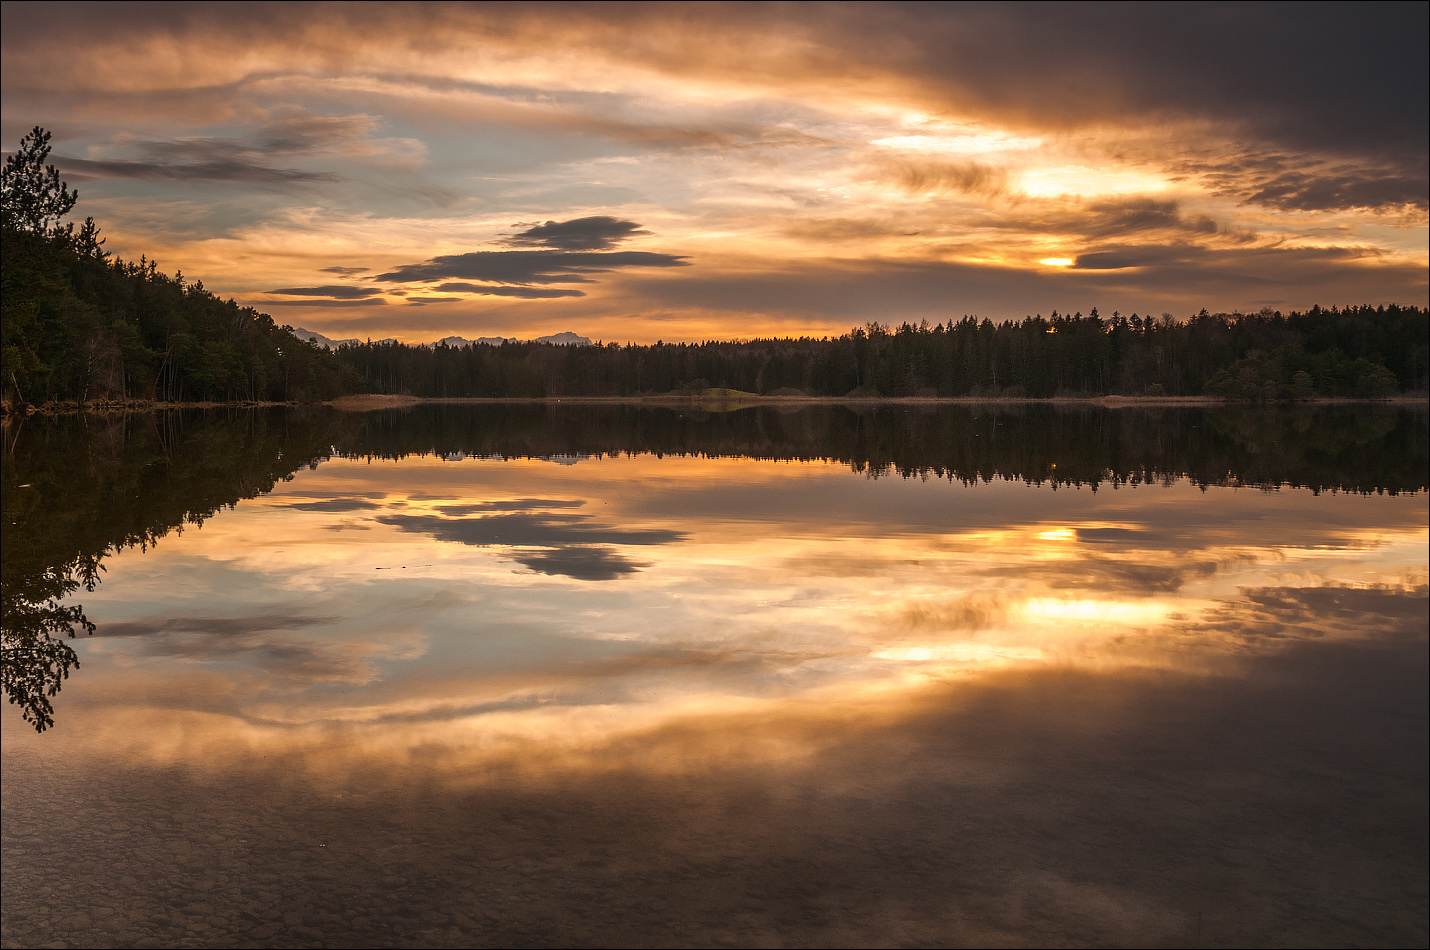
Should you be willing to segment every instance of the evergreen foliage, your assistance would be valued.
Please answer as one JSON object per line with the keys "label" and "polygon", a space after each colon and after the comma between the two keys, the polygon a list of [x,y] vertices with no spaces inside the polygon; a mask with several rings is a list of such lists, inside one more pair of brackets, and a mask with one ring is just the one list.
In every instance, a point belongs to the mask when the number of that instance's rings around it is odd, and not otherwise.
{"label": "evergreen foliage", "polygon": [[1376,398],[1430,387],[1430,316],[1426,309],[1396,305],[1222,314],[1203,312],[1192,318],[1052,313],[999,324],[970,317],[938,324],[866,325],[835,338],[762,339],[684,344],[566,346],[528,342],[427,347],[389,342],[344,345],[335,353],[300,339],[270,316],[218,297],[147,260],[123,261],[106,253],[92,217],[80,227],[60,223],[78,197],[47,164],[50,134],[37,127],[5,163],[3,183],[3,327],[0,331],[0,391],[7,406],[74,401],[312,401],[357,391],[425,397],[537,398],[567,396],[625,397],[720,388],[754,394],[835,397],[1036,397],[1123,395],[1214,396],[1247,401],[1322,397]]}
{"label": "evergreen foliage", "polygon": [[1208,395],[1237,399],[1294,399],[1315,396],[1374,398],[1427,388],[1427,310],[1393,305],[1248,314],[1200,314],[1188,321],[1138,316],[1052,315],[999,324],[970,317],[933,326],[904,324],[895,329],[872,323],[836,338],[765,339],[687,344],[565,346],[516,342],[426,347],[388,342],[344,345],[338,358],[357,373],[364,391],[431,397],[629,396],[719,388],[766,395],[937,397],[1147,395]]}
{"label": "evergreen foliage", "polygon": [[37,127],[4,166],[2,276],[4,322],[0,322],[0,388],[8,405],[143,400],[184,401],[300,401],[329,398],[345,391],[341,370],[331,353],[295,337],[289,327],[277,327],[271,317],[206,291],[201,283],[162,273],[152,260],[124,261],[108,254],[91,217],[78,231],[58,221],[73,208],[77,196],[45,162],[50,134]]}

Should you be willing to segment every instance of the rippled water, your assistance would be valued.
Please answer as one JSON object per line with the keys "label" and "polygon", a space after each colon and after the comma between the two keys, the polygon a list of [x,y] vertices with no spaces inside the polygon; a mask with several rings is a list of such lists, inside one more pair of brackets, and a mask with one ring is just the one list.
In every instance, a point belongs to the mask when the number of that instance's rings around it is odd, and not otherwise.
{"label": "rippled water", "polygon": [[[1427,939],[1427,414],[1413,410],[1190,411],[747,410],[723,415],[617,407],[485,407],[352,415],[323,412],[31,420],[6,430],[4,551],[9,705],[4,716],[4,945],[653,945],[1007,944],[1402,945]],[[19,662],[55,641],[71,645],[79,666],[59,675]],[[50,641],[41,621],[78,604],[95,632]]]}

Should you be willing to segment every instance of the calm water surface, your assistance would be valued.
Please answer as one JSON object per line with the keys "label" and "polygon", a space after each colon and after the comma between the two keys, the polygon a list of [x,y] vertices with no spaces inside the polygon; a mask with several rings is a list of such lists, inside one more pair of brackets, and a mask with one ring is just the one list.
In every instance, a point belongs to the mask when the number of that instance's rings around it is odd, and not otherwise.
{"label": "calm water surface", "polygon": [[[28,420],[5,431],[6,710],[3,721],[4,946],[863,945],[1406,945],[1427,941],[1427,414],[1422,410],[1175,411],[762,410],[706,415],[665,409],[524,407],[428,408],[362,415],[317,411]],[[71,640],[77,669],[42,631],[75,605],[95,628]]]}

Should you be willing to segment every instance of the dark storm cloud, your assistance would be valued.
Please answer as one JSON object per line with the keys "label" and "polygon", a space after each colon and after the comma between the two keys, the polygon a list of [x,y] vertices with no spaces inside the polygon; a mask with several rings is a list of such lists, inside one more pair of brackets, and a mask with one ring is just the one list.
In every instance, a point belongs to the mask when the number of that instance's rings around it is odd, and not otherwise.
{"label": "dark storm cloud", "polygon": [[567,251],[595,251],[606,250],[634,236],[651,234],[636,223],[607,216],[590,216],[561,222],[547,220],[545,224],[533,226],[512,236],[506,243],[513,245],[537,246]]}
{"label": "dark storm cloud", "polygon": [[357,299],[369,297],[382,293],[383,289],[348,285],[327,285],[318,287],[300,288],[285,288],[268,291],[268,293],[291,296],[322,297],[345,300]]}
{"label": "dark storm cloud", "polygon": [[686,537],[684,533],[666,529],[626,529],[590,523],[585,516],[543,513],[513,513],[473,518],[450,518],[426,515],[381,515],[377,520],[407,532],[427,534],[437,539],[478,546],[493,545],[554,548],[575,544],[611,544],[658,545],[682,540]]}
{"label": "dark storm cloud", "polygon": [[518,285],[591,282],[580,273],[600,273],[622,268],[687,266],[687,257],[645,251],[581,252],[553,250],[482,251],[435,257],[423,263],[403,266],[374,278],[379,280],[405,282],[447,279],[479,280]]}
{"label": "dark storm cloud", "polygon": [[550,575],[562,575],[581,580],[597,581],[614,579],[622,575],[638,572],[644,567],[649,566],[647,562],[638,562],[626,557],[609,547],[589,546],[569,546],[561,548],[520,553],[515,557],[516,561],[537,572]]}
{"label": "dark storm cloud", "polygon": [[433,288],[439,292],[454,293],[470,293],[497,296],[505,296],[530,299],[542,299],[585,296],[584,292],[573,289],[520,287],[493,285],[481,285],[463,282],[448,282]]}

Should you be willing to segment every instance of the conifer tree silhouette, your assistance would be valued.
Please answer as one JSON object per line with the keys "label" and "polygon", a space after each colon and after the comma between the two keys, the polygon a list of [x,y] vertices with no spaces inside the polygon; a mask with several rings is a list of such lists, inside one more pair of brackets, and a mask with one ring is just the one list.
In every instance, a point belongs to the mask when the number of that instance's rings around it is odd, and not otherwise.
{"label": "conifer tree silhouette", "polygon": [[0,218],[5,229],[51,234],[60,230],[58,221],[72,210],[78,199],[77,189],[69,189],[54,166],[44,164],[51,151],[49,131],[37,126],[22,139],[19,150],[6,159],[0,178]]}

